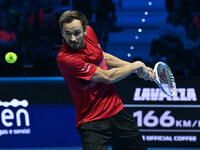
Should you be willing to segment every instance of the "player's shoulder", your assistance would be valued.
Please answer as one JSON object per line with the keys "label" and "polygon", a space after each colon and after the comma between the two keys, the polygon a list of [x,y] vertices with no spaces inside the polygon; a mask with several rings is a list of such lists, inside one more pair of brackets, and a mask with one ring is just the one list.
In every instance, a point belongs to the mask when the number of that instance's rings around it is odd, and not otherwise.
{"label": "player's shoulder", "polygon": [[94,31],[91,26],[88,25],[87,27],[86,25],[87,33],[94,32]]}
{"label": "player's shoulder", "polygon": [[86,28],[86,33],[87,31],[86,37],[88,37],[88,38],[96,43],[98,43],[98,40],[96,35],[95,32],[92,27],[88,26]]}
{"label": "player's shoulder", "polygon": [[96,36],[96,35],[92,27],[88,26],[86,27],[87,35],[88,36]]}

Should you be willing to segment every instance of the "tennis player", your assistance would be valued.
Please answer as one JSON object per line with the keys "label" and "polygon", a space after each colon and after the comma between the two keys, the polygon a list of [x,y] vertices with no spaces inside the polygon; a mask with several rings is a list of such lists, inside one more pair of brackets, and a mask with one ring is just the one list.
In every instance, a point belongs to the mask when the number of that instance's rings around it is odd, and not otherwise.
{"label": "tennis player", "polygon": [[[60,16],[59,23],[63,40],[63,44],[57,56],[57,63],[61,73],[68,85],[70,89],[76,110],[76,122],[77,132],[80,133],[83,150],[106,150],[109,143],[111,143],[113,150],[147,150],[135,122],[132,116],[127,113],[121,100],[115,88],[113,83],[121,80],[133,73],[137,73],[137,70],[141,70],[140,77],[146,80],[154,80],[154,74],[152,69],[145,66],[145,64],[139,61],[131,63],[122,60],[102,51],[94,31],[88,24],[87,18],[81,13],[77,11],[66,11]],[[111,69],[107,70],[109,66]]]}

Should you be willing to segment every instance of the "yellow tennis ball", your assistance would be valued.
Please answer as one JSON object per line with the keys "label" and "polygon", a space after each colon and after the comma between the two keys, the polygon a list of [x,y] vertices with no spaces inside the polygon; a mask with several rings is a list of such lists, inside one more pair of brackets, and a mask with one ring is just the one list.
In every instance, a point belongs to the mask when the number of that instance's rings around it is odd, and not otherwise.
{"label": "yellow tennis ball", "polygon": [[5,58],[6,62],[12,64],[16,62],[17,60],[17,55],[13,52],[8,52],[7,54],[6,52]]}

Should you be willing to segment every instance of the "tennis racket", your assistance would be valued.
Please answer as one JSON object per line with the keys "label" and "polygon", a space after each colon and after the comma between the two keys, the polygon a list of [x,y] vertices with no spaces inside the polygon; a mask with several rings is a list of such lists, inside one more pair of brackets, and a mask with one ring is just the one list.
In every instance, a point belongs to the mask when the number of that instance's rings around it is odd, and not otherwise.
{"label": "tennis racket", "polygon": [[176,86],[175,79],[172,72],[168,66],[168,65],[162,62],[159,62],[155,64],[154,69],[155,77],[154,82],[156,83],[163,93],[169,96],[173,96],[176,92]]}

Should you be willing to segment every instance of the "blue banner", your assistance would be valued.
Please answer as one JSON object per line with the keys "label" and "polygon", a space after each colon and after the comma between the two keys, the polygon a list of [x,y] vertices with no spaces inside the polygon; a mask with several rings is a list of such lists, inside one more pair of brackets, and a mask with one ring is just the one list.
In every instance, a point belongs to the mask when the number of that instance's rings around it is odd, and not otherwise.
{"label": "blue banner", "polygon": [[42,104],[39,105],[33,104],[28,105],[28,100],[20,100],[14,99],[9,102],[0,102],[0,112],[1,116],[0,125],[0,148],[13,148],[36,147],[54,147],[77,146],[81,146],[80,139],[80,134],[76,133],[75,122],[75,108],[71,105],[64,104],[62,105],[54,104],[56,105]]}

